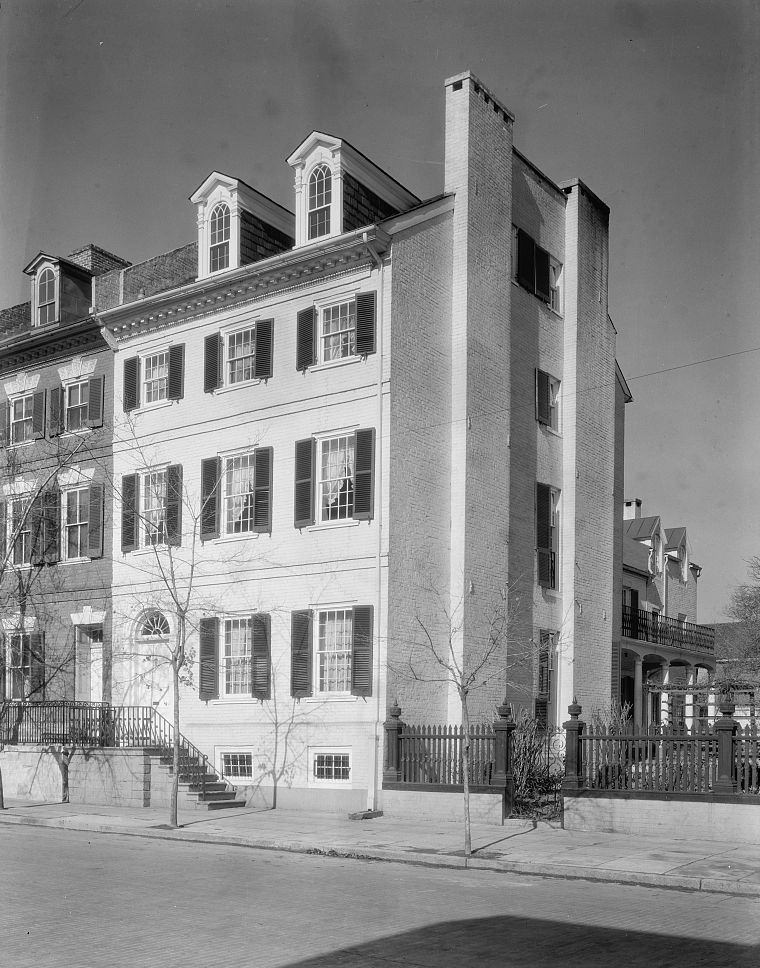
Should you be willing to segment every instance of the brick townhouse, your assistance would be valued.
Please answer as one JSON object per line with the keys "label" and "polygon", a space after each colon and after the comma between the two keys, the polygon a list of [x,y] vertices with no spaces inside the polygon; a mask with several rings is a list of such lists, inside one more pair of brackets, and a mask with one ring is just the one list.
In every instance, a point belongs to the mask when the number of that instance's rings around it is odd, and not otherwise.
{"label": "brick townhouse", "polygon": [[621,632],[624,405],[631,398],[615,360],[615,331],[608,315],[608,207],[580,180],[555,184],[514,147],[512,114],[469,72],[445,81],[445,175],[440,194],[423,202],[342,138],[314,131],[287,157],[295,178],[292,212],[235,177],[213,171],[192,194],[198,240],[134,266],[119,265],[98,279],[95,317],[113,354],[113,490],[104,547],[112,548],[113,701],[170,711],[169,677],[153,660],[178,629],[172,591],[193,585],[186,616],[193,674],[183,688],[182,731],[237,783],[269,796],[276,782],[281,803],[354,809],[381,805],[383,721],[396,701],[408,722],[456,722],[460,715],[456,690],[442,679],[427,640],[471,666],[482,656],[494,610],[509,610],[510,621],[471,696],[471,716],[488,721],[504,696],[557,725],[574,695],[587,709],[616,693]]}

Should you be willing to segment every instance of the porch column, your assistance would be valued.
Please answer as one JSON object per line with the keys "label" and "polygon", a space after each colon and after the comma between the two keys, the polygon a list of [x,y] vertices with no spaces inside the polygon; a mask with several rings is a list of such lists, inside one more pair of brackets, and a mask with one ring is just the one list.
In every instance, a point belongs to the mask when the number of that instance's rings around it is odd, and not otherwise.
{"label": "porch column", "polygon": [[666,687],[669,685],[670,671],[670,661],[665,661],[662,666],[663,670],[662,682],[663,684],[663,689],[660,695],[660,720],[663,727],[670,725],[670,697]]}
{"label": "porch column", "polygon": [[642,714],[643,708],[643,659],[639,656],[634,654],[634,728],[635,732],[640,732],[642,728],[643,718]]}
{"label": "porch column", "polygon": [[694,727],[695,719],[694,715],[695,697],[696,670],[694,666],[690,665],[687,672],[687,689],[684,702],[684,722],[687,730],[691,731]]}
{"label": "porch column", "polygon": [[717,707],[716,692],[714,688],[710,688],[708,694],[708,719],[711,723],[715,721]]}

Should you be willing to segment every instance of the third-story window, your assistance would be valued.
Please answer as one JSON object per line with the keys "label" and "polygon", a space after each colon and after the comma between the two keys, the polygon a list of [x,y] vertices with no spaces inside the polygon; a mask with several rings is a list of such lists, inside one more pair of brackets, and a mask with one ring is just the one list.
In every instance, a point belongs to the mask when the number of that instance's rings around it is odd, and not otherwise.
{"label": "third-story window", "polygon": [[163,544],[166,540],[166,505],[167,501],[166,470],[146,472],[142,477],[143,493],[142,507],[143,511],[143,538],[145,546]]}
{"label": "third-story window", "polygon": [[66,418],[65,425],[67,431],[75,431],[86,427],[88,415],[89,387],[89,380],[66,386]]}
{"label": "third-story window", "polygon": [[224,621],[224,638],[221,674],[222,680],[222,695],[251,695],[251,666],[253,622],[251,618],[237,618]]}
{"label": "third-story window", "polygon": [[308,192],[308,238],[313,239],[330,234],[330,209],[332,197],[331,173],[327,165],[320,165],[312,173],[309,179]]}
{"label": "third-story window", "polygon": [[255,522],[255,455],[251,453],[227,459],[225,465],[224,512],[225,530],[227,534],[239,534],[253,531]]}
{"label": "third-story window", "polygon": [[324,522],[347,519],[353,517],[354,507],[354,467],[355,435],[351,434],[322,440],[320,446],[320,468],[319,493],[320,520]]}
{"label": "third-story window", "polygon": [[86,557],[88,552],[89,497],[90,493],[88,487],[67,491],[63,496],[64,507],[65,553],[67,559]]}
{"label": "third-story window", "polygon": [[143,399],[145,404],[153,403],[167,399],[168,393],[169,355],[168,350],[145,357],[143,361]]}
{"label": "third-story window", "polygon": [[555,431],[559,431],[559,399],[560,381],[541,370],[536,370],[536,417],[539,422]]}
{"label": "third-story window", "polygon": [[227,382],[231,385],[254,379],[255,373],[255,328],[251,327],[227,335]]}
{"label": "third-story window", "polygon": [[13,400],[10,406],[11,434],[11,442],[15,444],[32,439],[33,435],[33,395],[29,394]]}
{"label": "third-story window", "polygon": [[333,306],[325,307],[321,312],[320,341],[320,362],[326,362],[356,355],[356,303],[354,299]]}
{"label": "third-story window", "polygon": [[562,296],[561,289],[562,265],[540,246],[525,232],[513,226],[513,245],[512,250],[513,278],[523,287],[546,303],[557,312],[561,312]]}
{"label": "third-story window", "polygon": [[319,612],[318,639],[316,654],[316,680],[319,693],[351,692],[351,666],[353,635],[353,609],[332,609]]}
{"label": "third-story window", "polygon": [[214,272],[226,269],[229,263],[230,217],[230,211],[228,205],[217,204],[211,214],[210,226],[209,272]]}
{"label": "third-story window", "polygon": [[50,268],[46,268],[41,272],[38,282],[37,300],[38,304],[38,325],[43,325],[56,321],[56,307],[55,276],[53,272]]}

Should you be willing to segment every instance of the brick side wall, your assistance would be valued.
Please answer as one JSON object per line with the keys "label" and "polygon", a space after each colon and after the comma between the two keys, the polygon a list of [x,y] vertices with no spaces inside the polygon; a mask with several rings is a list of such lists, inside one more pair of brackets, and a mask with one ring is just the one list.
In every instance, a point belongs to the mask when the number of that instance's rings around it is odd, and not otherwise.
{"label": "brick side wall", "polygon": [[249,264],[291,248],[294,243],[294,239],[289,237],[275,228],[263,222],[247,211],[243,209],[240,214],[240,265]]}
{"label": "brick side wall", "polygon": [[31,302],[27,302],[0,310],[0,337],[7,335],[16,330],[29,330],[31,327]]}
{"label": "brick side wall", "polygon": [[157,293],[175,288],[195,280],[197,273],[197,241],[122,270],[115,270],[93,280],[94,304],[98,311],[104,311],[118,305],[131,302]]}
{"label": "brick side wall", "polygon": [[344,172],[342,178],[343,186],[343,232],[349,231],[372,224],[396,213],[397,209],[385,202],[378,196],[359,182],[349,174]]}
{"label": "brick side wall", "polygon": [[91,272],[95,276],[114,270],[129,267],[131,263],[91,243],[75,251],[67,256],[68,261],[72,262]]}

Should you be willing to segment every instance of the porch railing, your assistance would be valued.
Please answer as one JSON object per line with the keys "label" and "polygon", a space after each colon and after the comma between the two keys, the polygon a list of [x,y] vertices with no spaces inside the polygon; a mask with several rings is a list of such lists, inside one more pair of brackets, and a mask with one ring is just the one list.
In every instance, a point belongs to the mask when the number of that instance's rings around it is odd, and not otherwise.
{"label": "porch railing", "polygon": [[650,642],[654,644],[710,653],[714,652],[715,631],[713,627],[680,621],[676,618],[661,615],[657,613],[624,605],[622,612],[622,635],[631,639]]}

